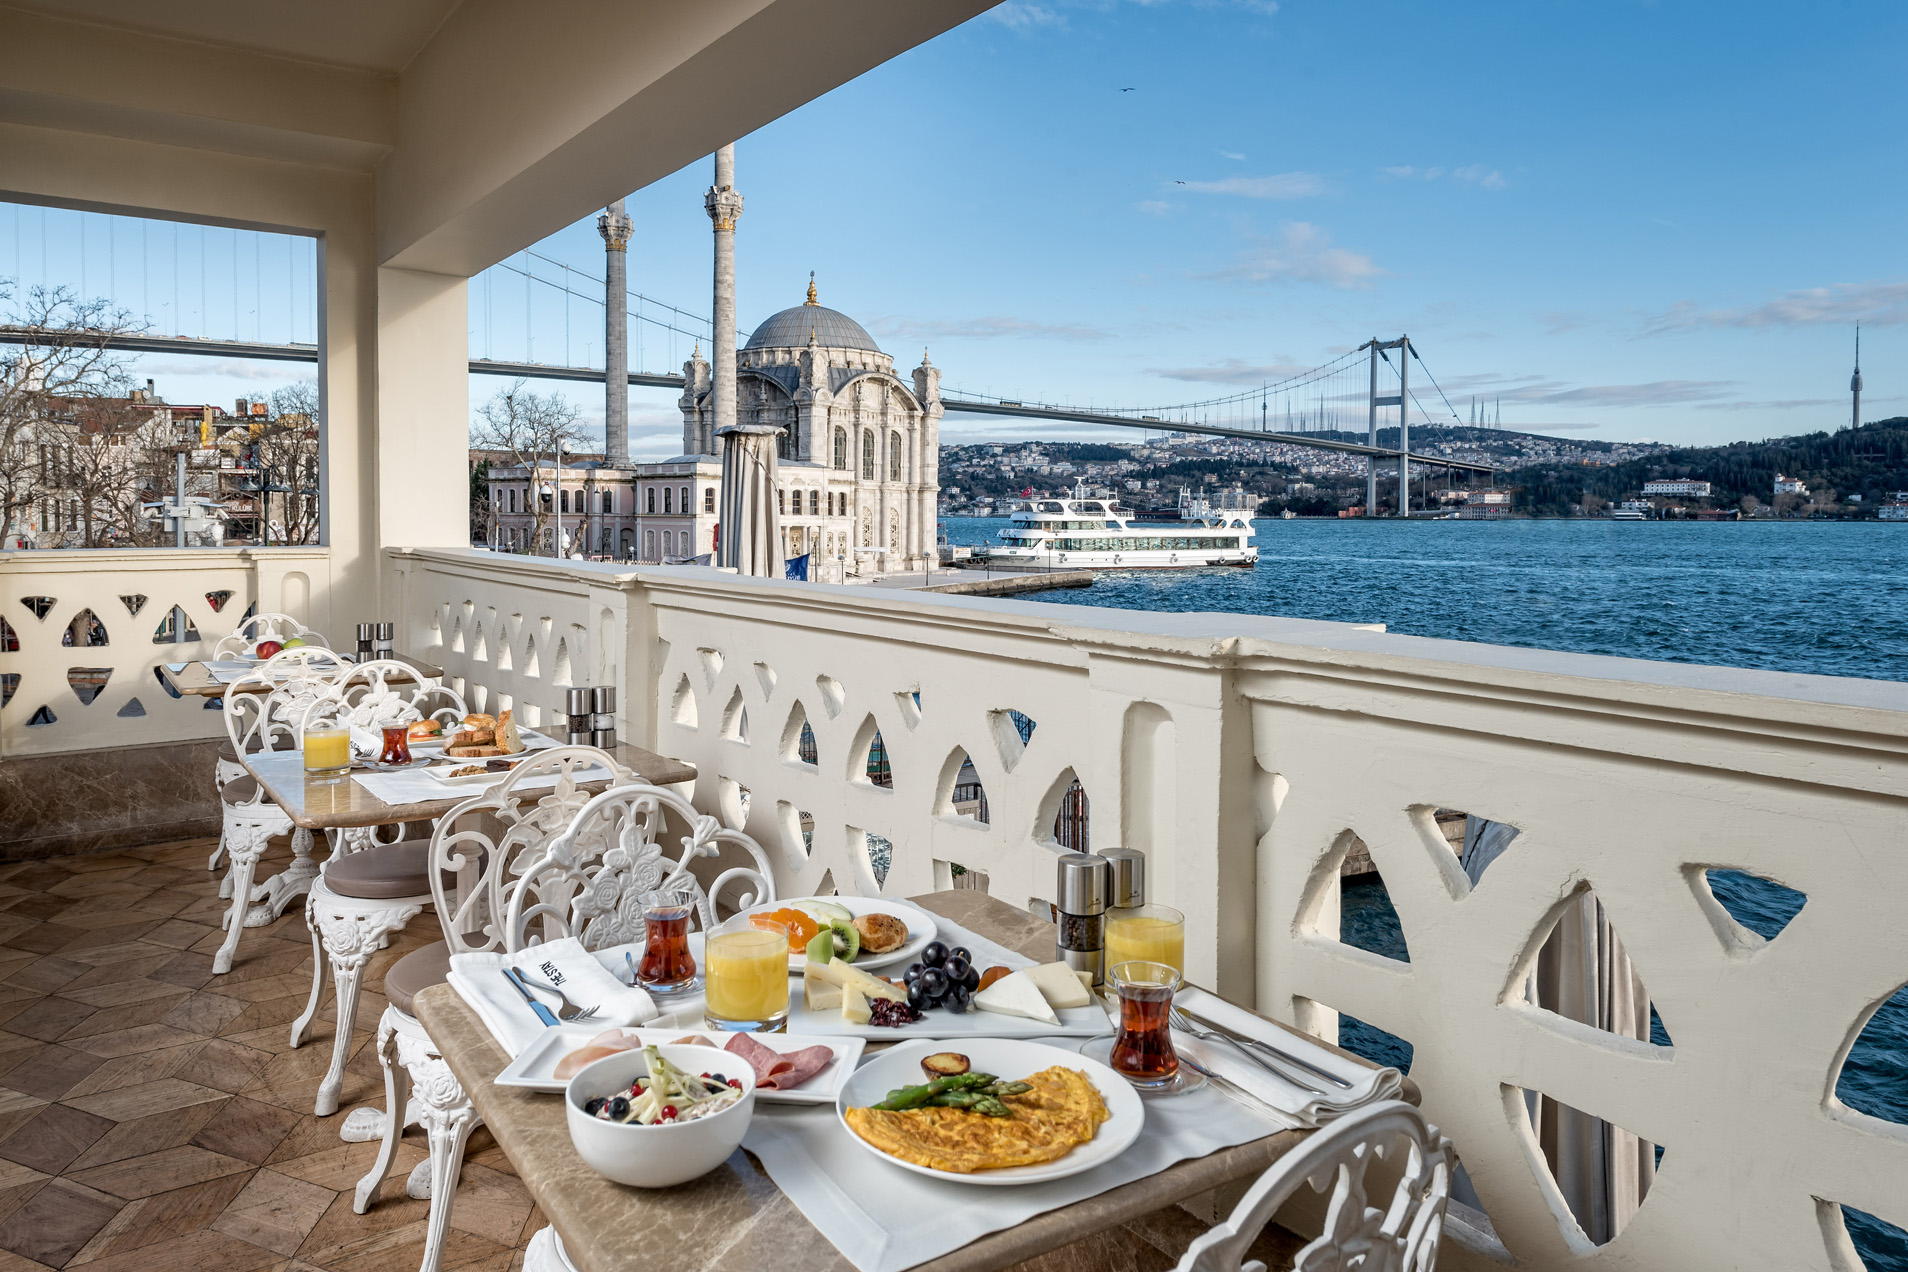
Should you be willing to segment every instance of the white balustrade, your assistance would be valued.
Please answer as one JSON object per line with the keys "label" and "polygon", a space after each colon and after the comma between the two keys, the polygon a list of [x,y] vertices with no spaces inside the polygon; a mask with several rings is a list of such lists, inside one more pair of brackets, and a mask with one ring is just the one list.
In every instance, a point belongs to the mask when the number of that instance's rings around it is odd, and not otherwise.
{"label": "white balustrade", "polygon": [[[575,683],[618,683],[623,736],[697,765],[694,802],[770,850],[783,896],[816,890],[826,876],[844,892],[906,894],[947,886],[951,865],[987,873],[991,893],[1017,905],[1051,895],[1055,816],[1076,777],[1090,800],[1090,844],[1143,849],[1153,898],[1187,912],[1189,976],[1329,1039],[1342,1011],[1410,1042],[1427,1115],[1449,1133],[1499,1236],[1519,1267],[1552,1268],[1596,1250],[1573,1221],[1530,1127],[1523,1092],[1537,1092],[1664,1146],[1664,1159],[1640,1211],[1597,1256],[1608,1267],[1854,1267],[1840,1203],[1908,1227],[1908,1129],[1847,1108],[1834,1095],[1841,1063],[1874,1010],[1908,978],[1908,686],[1530,651],[1397,636],[1369,627],[1212,614],[1173,615],[752,580],[691,568],[624,568],[420,548],[387,554],[410,646],[503,700],[559,708],[549,641],[568,640]],[[1523,987],[1552,924],[1588,890],[1602,902],[1675,1045],[1624,1038],[1529,1005]],[[1411,962],[1382,958],[1339,941],[1339,863],[1356,840],[1367,846],[1399,914]],[[1708,869],[1742,869],[1807,894],[1802,912],[1770,942],[1738,926],[1710,892]],[[1472,885],[1433,815],[1453,808],[1518,828],[1512,846]],[[964,753],[985,788],[988,824],[955,813],[951,795]],[[868,780],[868,750],[878,730],[893,785]],[[869,835],[893,846],[885,880],[869,864]],[[534,675],[523,663],[531,635],[540,649]],[[1476,1258],[1448,1241],[1450,1266]],[[805,722],[816,762],[802,760]]]}
{"label": "white balustrade", "polygon": [[[217,550],[122,549],[0,552],[0,756],[15,757],[219,737],[223,718],[203,697],[176,697],[156,676],[161,665],[210,658],[216,642],[230,634],[250,610],[286,612],[323,631],[328,619],[330,555],[324,548]],[[183,642],[174,624],[183,616]]]}

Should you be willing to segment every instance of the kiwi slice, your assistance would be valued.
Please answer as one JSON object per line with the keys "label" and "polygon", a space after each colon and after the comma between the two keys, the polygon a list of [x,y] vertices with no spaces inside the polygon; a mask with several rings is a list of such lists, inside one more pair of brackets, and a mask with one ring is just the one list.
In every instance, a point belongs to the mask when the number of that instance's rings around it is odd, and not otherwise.
{"label": "kiwi slice", "polygon": [[834,934],[832,928],[823,930],[810,940],[805,948],[806,959],[810,962],[823,963],[829,962],[834,957],[835,947]]}
{"label": "kiwi slice", "polygon": [[837,920],[831,923],[830,928],[835,938],[835,957],[841,961],[853,962],[860,952],[861,942],[860,932],[850,922]]}

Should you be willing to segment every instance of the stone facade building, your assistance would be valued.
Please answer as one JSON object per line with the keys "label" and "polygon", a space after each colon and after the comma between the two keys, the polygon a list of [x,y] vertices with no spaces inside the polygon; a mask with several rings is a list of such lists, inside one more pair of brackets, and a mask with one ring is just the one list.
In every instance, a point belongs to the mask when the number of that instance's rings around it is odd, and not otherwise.
{"label": "stone facade building", "polygon": [[[851,317],[819,305],[812,280],[806,302],[773,315],[757,327],[738,356],[737,423],[771,424],[784,430],[778,444],[778,482],[784,555],[794,557],[812,553],[811,578],[836,577],[924,569],[934,561],[939,455],[940,371],[925,358],[905,381],[864,328]],[[712,370],[699,355],[684,365],[686,387],[680,400],[684,424],[684,455],[674,462],[718,455],[710,402]]]}

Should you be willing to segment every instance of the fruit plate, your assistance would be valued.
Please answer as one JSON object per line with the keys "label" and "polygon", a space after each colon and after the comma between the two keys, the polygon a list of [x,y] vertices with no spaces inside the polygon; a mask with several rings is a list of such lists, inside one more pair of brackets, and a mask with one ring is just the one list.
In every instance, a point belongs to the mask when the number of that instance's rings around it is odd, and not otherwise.
{"label": "fruit plate", "polygon": [[1015,1080],[1057,1065],[1084,1072],[1104,1100],[1111,1117],[1100,1125],[1094,1139],[1051,1162],[965,1173],[944,1171],[901,1160],[873,1147],[847,1126],[846,1110],[876,1104],[894,1089],[926,1081],[919,1063],[922,1057],[940,1048],[938,1043],[923,1041],[904,1043],[878,1055],[853,1074],[836,1099],[837,1116],[854,1142],[888,1163],[911,1172],[958,1183],[992,1186],[1006,1186],[1050,1181],[1085,1172],[1116,1158],[1136,1140],[1144,1125],[1146,1107],[1133,1087],[1107,1066],[1060,1047],[1021,1040],[979,1037],[961,1041],[960,1050],[968,1056],[972,1069]]}
{"label": "fruit plate", "polygon": [[[820,903],[844,908],[854,917],[875,913],[889,914],[908,924],[908,938],[899,949],[878,955],[862,952],[851,965],[864,970],[906,964],[916,960],[923,949],[936,938],[938,929],[933,917],[919,907],[886,899],[848,896],[785,899],[752,907],[746,913],[769,913],[790,906],[799,908],[807,904]],[[805,954],[792,952],[789,964],[790,972],[801,973],[806,964]]]}
{"label": "fruit plate", "polygon": [[[775,1051],[788,1052],[812,1046],[826,1046],[835,1053],[834,1061],[799,1086],[785,1091],[756,1087],[756,1099],[760,1102],[821,1105],[834,1103],[855,1069],[866,1044],[863,1039],[850,1037],[805,1037],[798,1034],[756,1034],[755,1039]],[[600,1025],[571,1024],[547,1028],[493,1079],[494,1084],[562,1094],[569,1080],[554,1078],[555,1067],[563,1057],[606,1030]],[[630,1028],[622,1031],[635,1036],[645,1045],[678,1043],[690,1037],[712,1040],[711,1057],[718,1062],[744,1063],[726,1052],[717,1053],[729,1036],[708,1031],[680,1028]]]}
{"label": "fruit plate", "polygon": [[845,1022],[838,1009],[810,1011],[803,1005],[803,980],[791,978],[788,1029],[793,1033],[809,1036],[849,1035],[877,1041],[898,1041],[914,1039],[944,1039],[960,1045],[973,1038],[1094,1037],[1114,1032],[1106,1011],[1095,1002],[1084,1007],[1058,1010],[1059,1026],[1042,1021],[973,1009],[959,1014],[942,1007],[925,1011],[922,1020],[898,1028]]}

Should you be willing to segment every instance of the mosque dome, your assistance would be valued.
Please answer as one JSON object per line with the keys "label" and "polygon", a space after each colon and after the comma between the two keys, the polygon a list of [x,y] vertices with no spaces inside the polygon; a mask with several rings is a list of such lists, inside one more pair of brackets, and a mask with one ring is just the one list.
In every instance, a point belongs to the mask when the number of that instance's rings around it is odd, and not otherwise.
{"label": "mosque dome", "polygon": [[811,280],[807,302],[776,313],[755,328],[746,344],[745,349],[805,347],[812,329],[818,346],[857,349],[880,353],[879,347],[860,323],[838,311],[818,305],[814,284]]}

